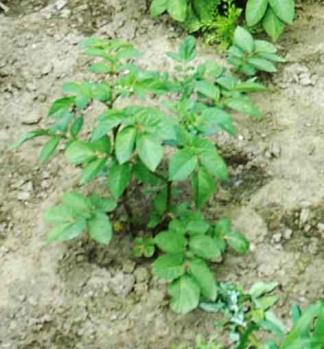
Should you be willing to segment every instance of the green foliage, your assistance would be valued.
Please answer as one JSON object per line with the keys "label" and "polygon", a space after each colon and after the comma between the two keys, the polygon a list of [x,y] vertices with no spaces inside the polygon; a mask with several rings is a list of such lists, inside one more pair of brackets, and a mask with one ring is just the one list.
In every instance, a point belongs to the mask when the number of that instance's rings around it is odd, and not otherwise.
{"label": "green foliage", "polygon": [[234,36],[233,44],[228,51],[228,61],[234,66],[237,71],[249,76],[255,76],[258,71],[262,71],[270,73],[273,73],[277,71],[275,64],[277,62],[285,62],[283,58],[276,54],[277,50],[275,46],[269,42],[262,40],[254,40],[251,34],[247,30],[242,27],[238,26],[235,31]]}
{"label": "green foliage", "polygon": [[277,40],[283,31],[286,24],[292,24],[295,16],[295,0],[248,0],[247,2],[245,14],[247,25],[250,27],[260,24],[266,32],[273,40]]}
{"label": "green foliage", "polygon": [[[242,81],[225,69],[211,60],[196,66],[193,61],[196,56],[196,41],[191,35],[183,41],[177,51],[168,54],[178,65],[172,74],[144,70],[134,62],[139,53],[131,44],[118,40],[89,39],[82,44],[86,54],[95,58],[89,69],[96,74],[97,80],[82,82],[70,82],[64,85],[65,95],[53,103],[49,111],[49,128],[31,131],[21,139],[20,144],[37,137],[48,137],[41,151],[41,160],[48,160],[54,155],[59,144],[68,162],[80,169],[80,186],[86,186],[98,178],[107,185],[107,194],[103,197],[96,194],[88,195],[73,192],[63,195],[63,203],[50,209],[45,219],[55,227],[49,236],[48,242],[74,239],[87,232],[90,238],[105,244],[110,243],[113,233],[114,208],[119,207],[118,213],[123,209],[128,218],[128,223],[134,235],[145,226],[148,234],[136,237],[134,243],[134,255],[140,257],[151,257],[158,251],[162,252],[153,265],[154,275],[170,282],[171,307],[178,312],[185,313],[197,307],[201,298],[214,301],[217,294],[215,280],[208,263],[218,262],[228,247],[239,253],[246,253],[250,245],[243,235],[232,230],[229,220],[221,219],[216,225],[206,221],[201,211],[217,191],[218,186],[228,179],[227,166],[212,136],[219,132],[225,132],[233,136],[236,132],[230,111],[238,111],[257,118],[261,113],[249,98],[250,92],[263,91],[265,87],[253,80]],[[135,224],[131,201],[140,191],[148,197],[149,218],[140,219],[140,228]],[[88,110],[93,102],[104,104],[106,110],[96,118],[94,125],[85,126]],[[193,191],[184,203],[184,197],[177,194],[184,181],[190,184]]]}
{"label": "green foliage", "polygon": [[224,6],[223,14],[221,14],[217,11],[214,16],[210,21],[204,23],[201,29],[205,40],[208,44],[219,44],[220,48],[224,50],[228,48],[232,43],[233,38],[235,29],[237,26],[241,17],[242,9],[234,5],[233,0],[224,0],[223,8]]}

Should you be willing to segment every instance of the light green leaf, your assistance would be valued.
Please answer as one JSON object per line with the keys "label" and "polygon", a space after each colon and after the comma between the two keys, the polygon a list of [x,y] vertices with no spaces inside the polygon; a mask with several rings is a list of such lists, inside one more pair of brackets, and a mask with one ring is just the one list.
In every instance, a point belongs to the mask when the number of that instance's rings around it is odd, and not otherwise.
{"label": "light green leaf", "polygon": [[232,97],[225,100],[225,103],[227,107],[241,113],[250,115],[251,116],[256,117],[260,117],[263,115],[260,111],[248,97],[244,96],[239,96],[241,97]]}
{"label": "light green leaf", "polygon": [[116,201],[111,198],[103,197],[96,193],[93,193],[89,198],[90,201],[93,206],[98,210],[105,212],[111,212],[115,209],[117,205]]}
{"label": "light green leaf", "polygon": [[66,155],[69,162],[76,165],[84,163],[94,159],[96,156],[95,152],[91,145],[91,144],[81,141],[75,141],[70,144],[66,150]]}
{"label": "light green leaf", "polygon": [[223,181],[227,180],[228,178],[228,170],[225,162],[221,156],[220,156],[217,151],[215,147],[213,150],[207,151],[202,153],[199,157],[200,160],[203,166],[204,166],[208,173],[217,178]]}
{"label": "light green leaf", "polygon": [[207,263],[200,259],[196,258],[191,260],[189,266],[189,270],[192,275],[199,286],[201,291],[202,295],[209,300],[215,301],[217,296],[217,289],[215,279],[213,274],[210,270]]}
{"label": "light green leaf", "polygon": [[284,29],[285,25],[276,15],[270,7],[269,7],[262,22],[262,25],[267,34],[275,41],[277,40],[282,33]]}
{"label": "light green leaf", "polygon": [[171,281],[178,278],[179,277],[185,273],[185,270],[183,254],[178,254],[174,255],[169,254],[161,256],[153,263],[153,271],[154,275],[161,279]]}
{"label": "light green leaf", "polygon": [[235,31],[234,34],[233,43],[244,51],[251,53],[252,53],[255,47],[254,40],[252,36],[247,30],[240,26],[238,26]]}
{"label": "light green leaf", "polygon": [[205,96],[210,98],[214,100],[217,100],[220,96],[220,90],[217,86],[212,83],[208,81],[201,80],[196,82],[195,87],[196,91]]}
{"label": "light green leaf", "polygon": [[91,180],[95,179],[100,172],[105,166],[107,159],[105,158],[101,158],[103,159],[97,159],[93,161],[86,165],[86,166],[83,170],[82,175],[80,180],[80,184],[82,185],[86,183],[91,181]]}
{"label": "light green leaf", "polygon": [[89,226],[89,234],[92,239],[98,242],[103,244],[107,244],[111,241],[112,235],[112,226],[110,221],[108,217],[105,213],[100,212],[96,212],[94,217],[88,222]]}
{"label": "light green leaf", "polygon": [[192,36],[187,36],[183,41],[180,46],[179,49],[179,53],[182,60],[188,62],[193,60],[196,56],[196,39]]}
{"label": "light green leaf", "polygon": [[163,157],[163,148],[160,143],[159,139],[155,139],[151,136],[145,135],[140,135],[137,140],[136,149],[141,160],[147,167],[150,171],[155,171],[161,161]]}
{"label": "light green leaf", "polygon": [[267,72],[272,73],[276,72],[277,70],[274,64],[271,62],[265,59],[261,58],[255,58],[253,57],[248,59],[248,62],[258,69],[259,70]]}
{"label": "light green leaf", "polygon": [[56,206],[54,206],[50,208],[45,212],[44,216],[44,220],[49,223],[53,224],[68,223],[72,223],[74,219],[73,215],[73,211],[67,207],[60,205]]}
{"label": "light green leaf", "polygon": [[201,115],[201,119],[198,127],[200,131],[207,135],[211,135],[216,132],[223,130],[232,135],[235,135],[236,131],[232,121],[232,115],[219,108],[213,107],[211,108],[206,108]]}
{"label": "light green leaf", "polygon": [[17,148],[18,148],[23,144],[26,142],[35,138],[43,136],[48,135],[48,131],[47,130],[39,129],[37,130],[28,132],[24,134],[23,135],[18,141],[17,143],[12,145],[12,148],[16,149]]}
{"label": "light green leaf", "polygon": [[237,252],[243,254],[247,253],[249,250],[249,246],[250,246],[249,242],[245,237],[244,235],[238,232],[230,231],[225,234],[225,238],[229,245]]}
{"label": "light green leaf", "polygon": [[195,200],[196,206],[199,208],[203,207],[204,205],[210,198],[215,192],[216,188],[216,183],[214,177],[213,177],[203,168],[199,168],[198,171],[193,174],[192,179],[192,184]]}
{"label": "light green leaf", "polygon": [[181,149],[183,150],[178,150],[171,158],[169,168],[169,176],[170,180],[176,181],[180,181],[184,180],[189,177],[189,176],[197,166],[197,157],[188,149]]}
{"label": "light green leaf", "polygon": [[131,170],[131,166],[128,164],[118,165],[120,164],[114,164],[111,168],[108,175],[108,185],[111,192],[115,199],[118,199],[123,193],[128,186],[131,180],[132,171]]}
{"label": "light green leaf", "polygon": [[47,243],[58,242],[63,241],[70,240],[75,238],[84,232],[87,226],[86,220],[82,218],[77,219],[74,223],[68,224],[63,224],[56,227],[50,232],[47,239]]}
{"label": "light green leaf", "polygon": [[177,313],[185,314],[193,310],[197,307],[199,303],[200,293],[200,289],[196,282],[191,276],[187,275],[183,275],[179,280],[177,280],[170,285],[168,289],[168,292],[171,297],[171,309]]}
{"label": "light green leaf", "polygon": [[264,17],[266,10],[268,6],[268,0],[248,0],[247,4],[246,5],[246,12],[245,10],[246,19],[248,26],[253,26],[260,22],[263,17]]}
{"label": "light green leaf", "polygon": [[167,232],[162,232],[157,235],[154,239],[154,241],[159,248],[164,252],[173,254],[182,253],[184,252],[185,248],[186,240],[184,236],[173,231],[165,231]]}
{"label": "light green leaf", "polygon": [[295,1],[293,0],[269,0],[270,5],[276,16],[284,22],[289,23],[287,24],[292,24],[295,16]]}
{"label": "light green leaf", "polygon": [[133,152],[135,143],[136,135],[136,129],[133,127],[127,127],[118,132],[116,139],[115,150],[117,159],[121,165],[126,162],[130,159],[130,158]]}
{"label": "light green leaf", "polygon": [[73,122],[71,126],[71,127],[70,131],[73,137],[76,137],[80,132],[83,126],[84,122],[84,117],[83,116],[76,118]]}
{"label": "light green leaf", "polygon": [[61,138],[57,136],[53,136],[43,147],[39,155],[39,160],[45,162],[49,160],[53,155],[58,146],[61,139]]}
{"label": "light green leaf", "polygon": [[275,53],[277,52],[277,48],[271,43],[267,41],[263,40],[255,40],[255,52],[258,53]]}
{"label": "light green leaf", "polygon": [[169,0],[153,0],[150,7],[150,12],[152,16],[157,16],[161,14],[167,10],[168,8],[168,6]]}
{"label": "light green leaf", "polygon": [[254,298],[259,298],[259,297],[271,292],[278,286],[278,283],[277,282],[273,282],[265,283],[261,281],[257,281],[259,282],[254,283],[249,291],[249,294]]}
{"label": "light green leaf", "polygon": [[250,93],[257,92],[262,92],[267,91],[267,87],[263,85],[260,83],[253,81],[245,81],[238,83],[235,87],[235,91]]}
{"label": "light green leaf", "polygon": [[180,22],[184,22],[187,16],[187,9],[188,3],[187,5],[187,0],[173,0],[168,2],[168,12],[173,19]]}
{"label": "light green leaf", "polygon": [[192,251],[195,255],[204,259],[215,261],[219,259],[221,256],[221,251],[218,246],[216,242],[209,236],[203,235],[196,235],[191,238],[189,243],[190,251]]}
{"label": "light green leaf", "polygon": [[89,217],[91,210],[92,209],[90,200],[85,196],[77,192],[70,192],[65,194],[64,193],[62,200],[65,206],[66,206],[74,212],[79,215],[86,216],[84,217]]}

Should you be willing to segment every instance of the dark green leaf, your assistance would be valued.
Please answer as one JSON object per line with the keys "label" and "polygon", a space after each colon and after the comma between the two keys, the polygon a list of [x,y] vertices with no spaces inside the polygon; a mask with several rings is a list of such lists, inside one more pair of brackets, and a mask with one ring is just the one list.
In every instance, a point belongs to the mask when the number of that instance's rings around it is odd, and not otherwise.
{"label": "dark green leaf", "polygon": [[168,292],[171,297],[171,309],[177,313],[185,314],[193,310],[197,307],[199,303],[200,293],[200,288],[196,282],[191,276],[187,275],[183,275],[182,277],[171,284],[168,289]]}
{"label": "dark green leaf", "polygon": [[248,26],[253,26],[260,22],[263,17],[264,17],[266,10],[268,6],[268,0],[248,0],[247,4],[246,5],[246,12],[245,10],[246,19]]}
{"label": "dark green leaf", "polygon": [[64,97],[54,101],[48,113],[48,116],[55,117],[56,117],[62,114],[61,113],[66,111],[70,109],[73,105],[75,101],[75,97]]}
{"label": "dark green leaf", "polygon": [[73,137],[76,137],[80,132],[83,126],[84,122],[84,120],[83,116],[76,118],[73,122],[71,126],[71,133]]}
{"label": "dark green leaf", "polygon": [[137,140],[136,149],[140,158],[145,165],[146,165],[149,170],[154,171],[155,171],[157,167],[160,163],[163,157],[163,148],[160,143],[159,139],[155,139],[151,136],[145,135],[140,135]]}
{"label": "dark green leaf", "polygon": [[154,275],[161,279],[171,281],[178,278],[179,277],[185,273],[184,259],[182,254],[173,255],[169,254],[168,254],[158,258],[153,264],[153,271]]}
{"label": "dark green leaf", "polygon": [[23,144],[26,142],[35,138],[43,136],[48,135],[48,131],[46,130],[38,129],[40,130],[31,131],[24,134],[17,143],[13,145],[13,148],[18,148]]}
{"label": "dark green leaf", "polygon": [[153,172],[149,171],[149,170],[140,160],[138,161],[137,161],[133,168],[134,175],[135,175],[138,181],[152,185],[156,185],[161,182],[161,179],[156,176]]}
{"label": "dark green leaf", "polygon": [[202,295],[209,300],[214,301],[216,300],[217,292],[217,288],[216,283],[214,277],[207,264],[201,259],[196,258],[191,260],[189,266],[189,270],[192,275],[199,286],[201,291]]}
{"label": "dark green leaf", "polygon": [[110,221],[108,217],[105,213],[97,212],[96,212],[94,217],[88,222],[89,226],[89,234],[91,238],[98,242],[103,244],[107,244],[111,241],[112,235],[112,226]]}
{"label": "dark green leaf", "polygon": [[118,165],[120,164],[114,164],[111,168],[108,175],[108,182],[109,188],[111,192],[115,199],[117,199],[123,194],[125,190],[128,186],[131,180],[132,171],[131,170],[131,166],[128,164]]}
{"label": "dark green leaf", "polygon": [[183,150],[178,150],[172,157],[170,161],[169,170],[169,178],[174,181],[180,181],[184,180],[189,177],[189,175],[193,172],[197,165],[197,158],[193,153],[193,152],[188,149],[181,149]]}
{"label": "dark green leaf", "polygon": [[186,240],[184,236],[173,231],[165,231],[167,232],[162,232],[157,235],[154,239],[154,241],[159,248],[164,252],[172,254],[183,253],[185,248]]}
{"label": "dark green leaf", "polygon": [[39,155],[39,159],[44,162],[48,161],[53,155],[58,146],[61,139],[61,138],[57,136],[53,136],[43,147]]}
{"label": "dark green leaf", "polygon": [[108,154],[110,151],[111,147],[110,138],[106,135],[94,141],[92,139],[91,145],[92,149],[93,149],[97,152]]}
{"label": "dark green leaf", "polygon": [[130,158],[133,152],[135,143],[136,135],[136,129],[133,127],[126,127],[117,133],[115,148],[116,156],[120,164],[127,162]]}

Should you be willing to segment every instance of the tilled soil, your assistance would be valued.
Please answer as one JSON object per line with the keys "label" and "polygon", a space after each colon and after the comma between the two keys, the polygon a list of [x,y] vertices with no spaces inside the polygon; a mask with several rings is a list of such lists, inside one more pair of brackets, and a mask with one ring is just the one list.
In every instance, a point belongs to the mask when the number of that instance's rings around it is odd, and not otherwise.
{"label": "tilled soil", "polygon": [[[164,53],[174,48],[185,34],[166,19],[155,21],[147,15],[147,5],[145,0],[75,0],[25,0],[2,2],[10,8],[7,13],[0,12],[0,234],[0,349],[30,348],[135,349],[168,349],[172,343],[193,341],[197,333],[213,334],[215,316],[198,311],[185,316],[175,315],[168,309],[165,286],[152,278],[148,262],[134,259],[130,253],[131,238],[120,233],[109,248],[83,241],[47,246],[43,245],[47,230],[42,220],[42,212],[57,201],[62,192],[77,186],[78,175],[59,157],[43,168],[36,160],[40,142],[29,143],[16,152],[8,148],[21,134],[43,124],[50,102],[59,95],[63,82],[84,78],[86,61],[76,44],[91,34],[133,40],[144,52],[143,65],[164,69],[169,65]],[[308,304],[324,295],[324,57],[324,6],[319,3],[303,3],[297,22],[288,29],[280,43],[287,61],[269,83],[269,92],[255,96],[255,101],[265,113],[264,119],[257,121],[236,115],[239,134],[235,139],[221,138],[219,142],[230,165],[232,180],[219,191],[207,212],[212,218],[225,214],[232,218],[236,226],[251,239],[253,250],[247,257],[229,255],[217,269],[217,279],[237,281],[248,287],[258,279],[279,281],[281,300],[277,312],[284,316],[293,303]],[[200,57],[219,58],[214,48],[200,47]]]}

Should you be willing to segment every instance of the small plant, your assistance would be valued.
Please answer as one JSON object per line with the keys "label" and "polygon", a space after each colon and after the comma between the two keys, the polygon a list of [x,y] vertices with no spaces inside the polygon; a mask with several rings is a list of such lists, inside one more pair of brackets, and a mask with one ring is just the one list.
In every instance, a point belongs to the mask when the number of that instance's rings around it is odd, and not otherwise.
{"label": "small plant", "polygon": [[[84,42],[85,53],[97,60],[88,68],[100,78],[93,81],[79,82],[70,82],[64,85],[65,96],[54,101],[49,111],[50,126],[32,131],[23,136],[19,145],[36,137],[48,137],[40,153],[40,160],[47,161],[62,148],[68,162],[81,169],[80,185],[84,187],[99,177],[107,183],[107,193],[86,195],[73,191],[62,196],[62,203],[46,212],[45,219],[55,227],[49,234],[48,242],[69,240],[87,233],[90,238],[100,243],[107,244],[111,241],[115,225],[116,209],[125,211],[129,228],[134,234],[143,230],[148,233],[135,237],[134,254],[139,257],[151,257],[159,250],[166,254],[159,257],[153,265],[154,275],[170,282],[171,307],[178,312],[185,313],[197,307],[201,298],[214,301],[217,294],[214,277],[208,266],[208,262],[218,261],[228,245],[241,254],[247,252],[249,245],[243,235],[232,230],[229,219],[222,219],[216,224],[207,223],[201,211],[216,191],[217,186],[228,179],[227,166],[211,136],[220,131],[233,135],[236,131],[229,111],[233,110],[259,118],[261,113],[248,97],[249,92],[264,91],[264,86],[253,80],[242,81],[214,62],[206,62],[197,66],[193,65],[196,54],[196,44],[194,37],[187,37],[176,51],[168,54],[177,64],[174,74],[143,70],[134,62],[139,53],[131,44],[118,40],[90,39]],[[141,217],[139,230],[133,212],[132,199],[140,193],[145,193],[147,203],[151,208],[150,215]],[[87,118],[87,112],[93,103],[102,103],[106,110],[96,118],[94,126]],[[184,182],[189,182],[192,189],[190,195],[180,193]]]}
{"label": "small plant", "polygon": [[205,40],[208,44],[219,44],[220,49],[226,50],[232,43],[233,38],[235,29],[237,26],[242,12],[242,8],[236,7],[232,0],[226,0],[223,5],[224,9],[222,15],[217,11],[213,19],[203,24],[201,31]]}
{"label": "small plant", "polygon": [[255,76],[258,71],[264,71],[269,73],[273,73],[277,71],[276,67],[274,63],[279,62],[284,62],[284,59],[276,54],[277,50],[275,46],[269,42],[262,40],[254,40],[251,34],[247,30],[242,27],[238,26],[235,31],[234,35],[233,44],[228,51],[228,61],[234,66],[237,71],[249,76]]}
{"label": "small plant", "polygon": [[250,28],[260,24],[266,32],[273,40],[277,40],[282,33],[284,29],[286,24],[292,24],[295,17],[295,0],[248,0],[246,6],[245,15],[247,24]]}

